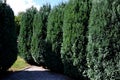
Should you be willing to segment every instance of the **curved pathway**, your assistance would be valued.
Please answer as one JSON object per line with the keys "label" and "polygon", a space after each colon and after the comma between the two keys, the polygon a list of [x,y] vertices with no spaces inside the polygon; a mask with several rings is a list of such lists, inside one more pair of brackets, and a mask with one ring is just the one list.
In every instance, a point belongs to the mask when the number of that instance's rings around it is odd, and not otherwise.
{"label": "curved pathway", "polygon": [[41,67],[32,66],[30,67],[29,67],[21,71],[15,72],[11,74],[2,80],[73,80],[63,75],[51,72],[48,70]]}

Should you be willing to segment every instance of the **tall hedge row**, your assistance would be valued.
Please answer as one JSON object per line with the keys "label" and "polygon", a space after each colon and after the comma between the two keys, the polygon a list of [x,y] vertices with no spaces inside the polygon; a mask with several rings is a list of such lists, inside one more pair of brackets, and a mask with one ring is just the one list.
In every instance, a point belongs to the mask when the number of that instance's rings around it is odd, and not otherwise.
{"label": "tall hedge row", "polygon": [[16,33],[18,37],[20,32],[20,27],[22,15],[24,12],[19,12],[17,16],[15,16],[15,23]]}
{"label": "tall hedge row", "polygon": [[87,64],[86,59],[86,49],[87,41],[88,41],[86,37],[88,28],[87,29],[88,24],[90,9],[90,4],[89,0],[70,0],[68,4],[66,5],[64,18],[63,31],[63,40],[61,52],[61,56],[64,66],[64,73],[74,78],[79,79],[84,79],[84,76],[83,76],[87,67],[86,62]]}
{"label": "tall hedge row", "polygon": [[44,67],[48,68],[53,71],[58,72],[64,72],[64,74],[69,76],[77,80],[90,80],[88,79],[95,80],[119,80],[120,70],[120,39],[119,41],[120,35],[120,1],[118,0],[69,0],[67,4],[61,4],[57,6],[53,6],[52,11],[50,5],[45,5],[40,8],[39,12],[35,11],[37,10],[32,8],[33,9],[28,10],[22,15],[19,39],[18,38],[19,44],[19,50],[24,59],[28,61],[29,62],[36,62],[38,66],[39,65],[46,66]]}
{"label": "tall hedge row", "polygon": [[89,68],[88,71],[88,76],[89,76],[91,80],[116,80],[120,79],[120,38],[119,40],[120,36],[120,1],[118,0],[101,0],[97,1],[93,0],[92,3],[92,10],[90,15],[89,28],[88,34],[89,32],[88,41],[89,41],[87,49],[88,52],[87,57],[87,63]]}
{"label": "tall hedge row", "polygon": [[12,9],[6,4],[0,3],[0,72],[3,71],[7,70],[15,61],[17,57],[17,39],[15,29],[14,14]]}
{"label": "tall hedge row", "polygon": [[65,4],[63,3],[59,5],[54,7],[51,11],[48,18],[47,34],[47,40],[46,38],[48,45],[52,46],[48,48],[51,48],[51,50],[49,49],[50,50],[47,55],[48,55],[47,62],[46,60],[47,64],[48,68],[49,68],[54,71],[59,72],[63,72],[63,64],[62,64],[60,51],[61,49],[61,45],[63,37],[63,33],[62,29],[63,25],[64,11]]}
{"label": "tall hedge row", "polygon": [[24,60],[25,58],[25,61],[31,64],[34,64],[34,61],[31,55],[31,44],[33,32],[33,23],[34,15],[36,14],[37,10],[36,8],[32,7],[28,9],[27,9],[25,13],[22,14],[21,22],[20,26],[21,24],[19,36],[18,38],[18,42],[19,54]]}
{"label": "tall hedge row", "polygon": [[39,12],[35,15],[33,23],[33,33],[32,37],[31,50],[32,56],[35,62],[39,65],[45,65],[44,54],[46,50],[45,49],[45,41],[47,34],[47,22],[49,21],[47,21],[49,13],[51,9],[51,6],[49,4],[45,4],[47,5],[43,5],[40,9]]}

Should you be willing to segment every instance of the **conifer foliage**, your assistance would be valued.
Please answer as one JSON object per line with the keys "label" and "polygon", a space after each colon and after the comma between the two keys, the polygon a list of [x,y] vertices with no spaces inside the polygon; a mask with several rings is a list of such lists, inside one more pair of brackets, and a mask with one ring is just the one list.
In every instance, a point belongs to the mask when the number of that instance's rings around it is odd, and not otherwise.
{"label": "conifer foliage", "polygon": [[25,58],[25,61],[31,64],[34,64],[34,61],[31,55],[31,44],[33,32],[33,22],[34,16],[37,12],[37,9],[33,7],[32,7],[28,9],[27,9],[25,13],[22,14],[21,22],[20,26],[21,24],[19,36],[18,38],[18,42],[19,54],[24,60]]}
{"label": "conifer foliage", "polygon": [[87,63],[89,68],[88,71],[88,76],[89,76],[91,80],[116,80],[120,79],[120,38],[119,40],[120,36],[120,1],[118,0],[102,0],[96,1],[98,0],[93,0],[92,4],[92,8],[90,16],[89,27],[89,34],[88,38],[89,40],[87,50],[88,51],[87,58]]}
{"label": "conifer foliage", "polygon": [[17,39],[15,29],[14,14],[11,8],[7,4],[1,3],[0,4],[0,72],[3,71],[7,70],[10,66],[11,68],[12,63],[13,64],[17,57]]}
{"label": "conifer foliage", "polygon": [[[20,24],[20,31],[18,39],[18,45],[20,56],[24,58],[28,63],[37,63],[37,65],[44,66],[52,71],[59,72],[64,72],[64,74],[77,80],[90,80],[88,79],[95,80],[116,80],[120,79],[119,74],[120,76],[120,0],[69,0],[67,4],[63,4],[63,3],[57,6],[54,6],[51,11],[51,6],[48,4],[42,6],[38,12],[37,12],[36,8],[33,7],[29,9],[24,13],[23,12]],[[1,27],[0,31],[0,61],[2,60],[1,59],[5,60],[5,61],[10,59],[12,53],[16,53],[15,49],[16,43],[14,44],[11,43],[17,38],[13,35],[14,31],[13,26],[14,28],[13,13],[9,6],[4,5],[0,5],[0,27]],[[2,52],[9,53],[10,53],[8,58],[2,59],[4,58],[5,54],[1,54]],[[1,69],[5,66],[3,62],[0,62],[0,70]],[[11,64],[15,61],[11,61],[10,65]],[[2,45],[6,45],[7,42],[7,47]],[[15,56],[12,60],[15,60]],[[13,50],[13,51],[10,51],[10,49]],[[10,16],[7,15],[12,15]],[[13,47],[10,46],[12,45]]]}
{"label": "conifer foliage", "polygon": [[89,0],[70,0],[68,4],[66,6],[65,10],[63,30],[63,40],[61,52],[61,56],[64,66],[64,73],[68,75],[77,79],[84,79],[83,74],[83,73],[87,67],[86,66],[86,50],[87,40],[86,36],[88,23],[90,10],[90,4]]}
{"label": "conifer foliage", "polygon": [[51,9],[51,6],[49,4],[45,4],[47,5],[43,5],[40,9],[39,12],[35,15],[33,25],[33,33],[31,47],[32,56],[35,61],[38,65],[45,65],[44,56],[44,54],[46,50],[45,48],[46,44],[45,39],[46,39],[47,31],[47,21],[49,13]]}
{"label": "conifer foliage", "polygon": [[48,57],[49,58],[45,58],[49,60],[46,61],[46,63],[48,67],[49,68],[54,71],[59,72],[63,72],[63,64],[62,64],[60,51],[61,49],[61,45],[63,37],[63,33],[62,29],[63,25],[64,11],[65,4],[63,3],[59,5],[54,7],[51,11],[48,18],[48,22],[47,33],[47,44],[48,42],[51,47],[51,51],[49,48],[50,51],[47,53]]}

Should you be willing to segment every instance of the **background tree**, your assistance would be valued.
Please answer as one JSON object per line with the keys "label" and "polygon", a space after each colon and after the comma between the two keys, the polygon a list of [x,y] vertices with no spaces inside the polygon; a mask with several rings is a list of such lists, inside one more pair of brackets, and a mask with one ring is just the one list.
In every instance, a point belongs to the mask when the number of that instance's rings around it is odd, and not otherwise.
{"label": "background tree", "polygon": [[0,72],[3,71],[7,70],[10,66],[11,68],[12,63],[13,64],[17,57],[17,39],[15,29],[14,14],[11,8],[9,8],[11,7],[5,4],[1,3],[0,4]]}
{"label": "background tree", "polygon": [[86,64],[86,53],[87,37],[86,39],[87,34],[85,33],[87,33],[87,29],[90,11],[91,9],[90,5],[90,1],[88,0],[70,0],[68,4],[66,5],[64,18],[63,31],[63,40],[61,52],[61,56],[64,66],[64,73],[68,75],[77,79],[82,79],[84,80],[83,74],[85,71],[87,67]]}
{"label": "background tree", "polygon": [[33,32],[33,22],[34,16],[37,12],[36,8],[34,7],[30,7],[32,8],[27,9],[25,13],[22,15],[21,22],[20,33],[18,39],[19,43],[18,41],[19,54],[21,57],[25,59],[25,61],[31,64],[34,64],[34,61],[31,55],[31,50],[30,52],[31,48],[31,43]]}
{"label": "background tree", "polygon": [[49,43],[49,47],[50,45],[52,49],[51,50],[49,49],[51,51],[47,51],[49,52],[45,54],[47,54],[46,57],[48,58],[46,58],[47,60],[46,61],[47,67],[54,71],[59,72],[63,72],[63,64],[62,64],[60,51],[61,49],[61,45],[63,37],[63,33],[62,29],[63,25],[64,11],[65,4],[63,3],[59,5],[54,7],[51,11],[48,18],[48,22],[47,33],[47,43]]}
{"label": "background tree", "polygon": [[34,28],[33,29],[33,33],[31,47],[32,56],[35,61],[38,65],[45,65],[43,54],[45,53],[45,48],[44,50],[45,46],[45,41],[47,33],[47,21],[49,13],[51,9],[51,6],[48,4],[44,5],[40,8],[39,12],[35,15],[35,16],[33,24]]}
{"label": "background tree", "polygon": [[89,68],[88,71],[88,76],[89,76],[91,80],[116,80],[120,79],[119,74],[120,76],[120,38],[119,40],[120,36],[120,1],[118,0],[101,0],[97,1],[93,0],[92,3],[92,8],[90,16],[89,27],[89,37],[88,35],[89,40],[87,41],[89,41],[87,49],[88,53],[87,56],[87,63]]}
{"label": "background tree", "polygon": [[15,16],[15,24],[17,35],[18,36],[20,31],[20,27],[22,15],[25,13],[23,12],[19,12],[17,16]]}

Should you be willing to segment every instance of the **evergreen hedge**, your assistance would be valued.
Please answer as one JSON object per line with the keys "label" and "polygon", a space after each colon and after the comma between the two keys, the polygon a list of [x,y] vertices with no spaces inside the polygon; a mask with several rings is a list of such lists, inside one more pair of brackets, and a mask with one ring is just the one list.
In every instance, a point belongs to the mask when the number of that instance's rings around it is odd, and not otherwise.
{"label": "evergreen hedge", "polygon": [[45,48],[46,44],[46,41],[45,41],[47,33],[47,22],[49,21],[47,21],[49,13],[51,9],[51,6],[48,4],[44,5],[40,8],[39,12],[35,15],[35,16],[33,24],[33,33],[31,47],[32,56],[35,62],[39,65],[43,65],[44,66],[45,65],[44,54],[46,50]]}
{"label": "evergreen hedge", "polygon": [[19,36],[20,30],[21,19],[22,15],[24,12],[19,12],[17,16],[15,16],[15,24],[17,35],[18,36]]}
{"label": "evergreen hedge", "polygon": [[88,52],[87,57],[87,63],[89,68],[88,71],[88,76],[89,76],[91,80],[116,80],[120,79],[120,38],[119,40],[120,36],[120,1],[118,0],[93,0],[92,3],[92,8],[90,16],[89,27],[89,37],[88,35],[89,40],[87,41],[89,41],[87,49]]}
{"label": "evergreen hedge", "polygon": [[32,7],[28,9],[27,9],[25,13],[22,14],[21,22],[19,23],[21,23],[20,26],[21,24],[19,36],[18,38],[18,42],[19,54],[23,59],[26,59],[24,60],[30,64],[34,64],[34,61],[31,55],[31,46],[33,31],[33,22],[34,16],[37,12],[36,8]]}
{"label": "evergreen hedge", "polygon": [[47,33],[47,44],[48,42],[50,47],[51,45],[50,49],[51,47],[51,51],[49,48],[50,51],[47,53],[47,57],[49,57],[45,59],[47,59],[46,61],[47,67],[51,69],[52,71],[59,72],[63,72],[63,64],[62,64],[60,51],[61,49],[61,45],[63,37],[63,33],[62,29],[63,25],[64,11],[65,4],[63,3],[59,5],[54,7],[51,11],[48,18],[48,22]]}
{"label": "evergreen hedge", "polygon": [[17,41],[15,29],[14,14],[12,9],[6,4],[0,3],[0,72],[5,71],[10,67],[11,67],[11,66],[15,61],[17,57]]}
{"label": "evergreen hedge", "polygon": [[85,70],[87,69],[86,62],[87,64],[86,59],[86,52],[87,38],[86,38],[88,27],[87,29],[88,24],[89,16],[91,8],[90,5],[90,1],[88,0],[70,0],[68,4],[66,6],[64,16],[63,33],[63,41],[62,45],[61,54],[62,61],[64,65],[64,73],[67,75],[77,79],[87,79],[87,76],[86,78],[82,75],[85,75]]}

